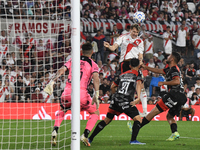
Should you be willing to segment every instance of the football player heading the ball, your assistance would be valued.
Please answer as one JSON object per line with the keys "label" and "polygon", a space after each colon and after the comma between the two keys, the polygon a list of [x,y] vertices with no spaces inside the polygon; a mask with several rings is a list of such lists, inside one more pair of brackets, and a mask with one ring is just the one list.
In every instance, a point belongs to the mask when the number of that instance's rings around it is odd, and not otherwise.
{"label": "football player heading the ball", "polygon": [[[140,31],[140,26],[136,23],[132,25],[131,25],[129,33],[119,36],[113,45],[111,46],[108,42],[104,42],[104,46],[112,51],[115,51],[120,45],[121,47],[121,51],[119,63],[120,63],[119,74],[127,71],[130,70],[129,64],[129,60],[133,58],[137,58],[139,59],[141,64],[142,64],[143,57],[144,47],[143,41],[138,35]],[[144,117],[147,113],[147,97],[146,92],[144,88],[144,86],[142,83],[141,103],[142,101],[143,110],[142,117]]]}

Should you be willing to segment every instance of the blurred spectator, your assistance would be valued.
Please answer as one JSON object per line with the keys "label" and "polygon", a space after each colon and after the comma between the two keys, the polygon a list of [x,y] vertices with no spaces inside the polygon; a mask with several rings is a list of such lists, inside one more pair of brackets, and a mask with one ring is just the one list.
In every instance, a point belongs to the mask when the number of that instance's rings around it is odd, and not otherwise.
{"label": "blurred spectator", "polygon": [[17,83],[16,81],[14,85],[15,87],[15,95],[16,93],[15,98],[16,102],[21,102],[25,101],[25,94],[26,86],[24,82],[23,83],[23,79],[22,76],[18,76],[17,81]]}
{"label": "blurred spectator", "polygon": [[[191,105],[193,105],[200,104],[199,101],[199,97],[197,93],[195,91],[192,95],[191,100]],[[199,88],[198,87],[198,89],[199,89]]]}
{"label": "blurred spectator", "polygon": [[200,56],[200,29],[198,29],[198,35],[194,35],[192,39],[192,43],[194,47],[194,56],[198,58],[199,60]]}
{"label": "blurred spectator", "polygon": [[4,57],[5,59],[8,52],[9,52],[9,48],[8,45],[7,45],[5,40],[3,40],[0,45],[0,62]]}
{"label": "blurred spectator", "polygon": [[200,88],[200,78],[198,78],[200,77],[196,78],[196,82],[194,86],[195,86],[195,89]]}
{"label": "blurred spectator", "polygon": [[160,69],[164,69],[167,64],[166,62],[167,60],[165,57],[162,61],[162,63],[158,63],[158,65]]}
{"label": "blurred spectator", "polygon": [[144,40],[144,50],[145,54],[144,52],[145,58],[146,59],[151,59],[153,56],[154,51],[153,42],[153,36],[150,35],[149,37]]}
{"label": "blurred spectator", "polygon": [[[155,68],[155,64],[153,60],[153,58],[150,58],[148,63],[146,63],[146,66],[150,67]],[[147,71],[149,72],[149,75],[151,75],[151,71]]]}
{"label": "blurred spectator", "polygon": [[155,73],[154,74],[154,75],[151,80],[149,88],[150,97],[152,94],[156,94],[156,87],[158,87],[158,82],[161,82],[159,81],[163,82],[165,80],[164,77]]}
{"label": "blurred spectator", "polygon": [[158,59],[158,54],[156,53],[154,53],[153,56],[153,60],[156,66],[159,65],[157,64],[162,62]]}
{"label": "blurred spectator", "polygon": [[163,45],[165,52],[166,55],[170,55],[172,52],[172,41],[173,37],[170,31],[170,26],[167,26],[166,31],[167,32],[164,32],[163,36],[164,42],[163,40]]}
{"label": "blurred spectator", "polygon": [[158,57],[158,59],[161,61],[160,64],[164,58],[165,58],[162,51],[160,50],[157,51]]}
{"label": "blurred spectator", "polygon": [[130,25],[127,25],[126,28],[122,33],[122,35],[125,34],[129,33],[130,29]]}
{"label": "blurred spectator", "polygon": [[[187,120],[187,121],[191,120],[192,122],[192,119],[195,113],[195,108],[194,110],[191,106],[191,103],[189,98],[187,98],[187,102],[185,104],[182,108],[180,112],[180,117],[179,115],[180,121],[182,121],[182,117],[184,117],[185,116]],[[189,118],[189,114],[191,114],[191,119],[190,119]]]}
{"label": "blurred spectator", "polygon": [[177,11],[176,11],[171,19],[171,21],[180,21],[181,23],[182,19],[179,15]]}
{"label": "blurred spectator", "polygon": [[101,68],[100,73],[103,73],[103,78],[107,78],[110,74],[110,70],[109,72],[108,67],[106,64],[104,64],[102,70]]}
{"label": "blurred spectator", "polygon": [[185,26],[183,23],[181,26],[181,30],[180,28],[176,33],[176,45],[177,51],[181,53],[181,55],[185,55],[186,49],[186,41],[187,33],[185,29],[184,30]]}
{"label": "blurred spectator", "polygon": [[95,90],[94,92],[94,87],[93,83],[90,83],[88,87],[88,92],[90,95],[92,99],[94,95]]}
{"label": "blurred spectator", "polygon": [[5,102],[6,98],[7,100],[9,96],[9,93],[8,88],[3,86],[2,83],[3,85],[2,80],[0,80],[0,102]]}
{"label": "blurred spectator", "polygon": [[101,87],[99,88],[100,96],[101,96],[105,95],[109,90],[110,92],[110,85],[109,87],[107,78],[103,78],[103,84],[99,86]]}
{"label": "blurred spectator", "polygon": [[[191,90],[187,93],[187,97],[191,99],[193,94],[195,91],[195,85],[192,85],[191,88]],[[200,88],[200,85],[199,86]]]}
{"label": "blurred spectator", "polygon": [[98,62],[99,59],[96,58],[98,58],[98,54],[100,54],[101,60],[104,64],[104,50],[105,52],[104,44],[103,44],[105,40],[105,36],[103,34],[102,35],[100,30],[98,30],[96,35],[94,36],[93,41],[95,41],[97,44],[98,48],[98,52],[96,53],[95,60]]}
{"label": "blurred spectator", "polygon": [[[1,31],[0,40],[0,44],[1,44],[5,43],[3,44],[9,44],[9,41],[7,40],[9,40],[7,36],[6,35],[6,31],[4,30]],[[4,43],[2,43],[2,42],[3,42]]]}
{"label": "blurred spectator", "polygon": [[35,91],[36,92],[31,95],[31,102],[36,103],[43,103],[43,99],[44,101],[43,96],[40,92],[40,88],[36,88]]}
{"label": "blurred spectator", "polygon": [[6,65],[14,65],[14,61],[11,56],[10,53],[7,53],[6,56]]}
{"label": "blurred spectator", "polygon": [[186,69],[185,74],[187,82],[191,82],[189,81],[193,79],[192,78],[196,76],[196,69],[194,69],[194,63],[191,63],[188,69]]}
{"label": "blurred spectator", "polygon": [[112,69],[110,72],[110,76],[107,77],[108,81],[110,81],[110,86],[112,83],[115,79],[115,73]]}
{"label": "blurred spectator", "polygon": [[120,35],[118,29],[117,31],[117,26],[115,25],[113,25],[113,31],[111,31],[110,36],[110,44],[113,45],[116,40]]}

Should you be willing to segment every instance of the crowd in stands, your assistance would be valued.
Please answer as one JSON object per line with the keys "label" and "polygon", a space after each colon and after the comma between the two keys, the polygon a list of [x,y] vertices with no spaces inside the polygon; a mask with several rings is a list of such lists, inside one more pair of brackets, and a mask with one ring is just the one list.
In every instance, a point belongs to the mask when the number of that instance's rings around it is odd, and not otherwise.
{"label": "crowd in stands", "polygon": [[[199,16],[200,10],[200,5],[199,1],[195,0],[188,1],[182,0],[178,1],[174,0],[169,1],[165,0],[142,0],[138,1],[134,0],[81,0],[81,16],[86,18],[117,19],[132,19],[134,12],[138,11],[143,11],[146,15],[146,20],[156,20],[181,21],[181,27],[186,33],[184,51],[178,41],[180,32],[177,32],[176,37],[173,38],[168,27],[163,35],[163,46],[159,49],[154,49],[153,42],[154,37],[146,30],[145,26],[141,24],[141,31],[139,35],[143,40],[145,49],[144,56],[144,63],[150,67],[159,68],[164,68],[166,65],[166,57],[173,52],[169,50],[171,45],[173,51],[179,51],[183,56],[178,65],[182,73],[185,92],[190,100],[190,104],[195,105],[200,105],[200,64],[198,60],[200,59],[200,44],[197,43],[200,38],[200,32],[199,28],[200,20]],[[58,102],[66,83],[67,75],[61,77],[54,86],[54,91],[53,95],[49,96],[43,91],[43,89],[55,73],[71,56],[71,44],[70,35],[60,31],[58,36],[54,40],[50,38],[42,39],[35,39],[33,32],[29,32],[22,38],[17,36],[13,41],[10,41],[5,30],[2,29],[0,39],[0,102]],[[110,86],[115,79],[119,67],[120,47],[115,52],[111,52],[103,46],[103,41],[108,41],[112,45],[119,36],[129,32],[130,25],[123,31],[118,30],[115,25],[109,35],[105,35],[102,27],[97,31],[95,36],[90,35],[80,32],[81,38],[80,45],[90,41],[93,46],[93,54],[92,58],[96,61],[99,67],[100,89],[100,99],[102,103],[109,103],[110,99]],[[1,1],[1,18],[13,18],[19,19],[19,17],[26,19],[61,19],[70,18],[70,0],[53,1],[12,1]],[[145,70],[141,67],[145,81],[145,86],[149,99],[147,104],[155,104],[161,98],[159,93],[167,90],[167,86],[157,87],[159,81],[165,81],[164,77],[158,74]],[[93,85],[91,82],[88,87],[88,92],[92,97],[94,93]],[[191,11],[188,6],[187,2],[193,3],[195,7]],[[192,28],[187,26],[187,21],[193,24]],[[11,46],[15,46],[15,51],[9,50]],[[175,43],[172,44],[174,39]]]}

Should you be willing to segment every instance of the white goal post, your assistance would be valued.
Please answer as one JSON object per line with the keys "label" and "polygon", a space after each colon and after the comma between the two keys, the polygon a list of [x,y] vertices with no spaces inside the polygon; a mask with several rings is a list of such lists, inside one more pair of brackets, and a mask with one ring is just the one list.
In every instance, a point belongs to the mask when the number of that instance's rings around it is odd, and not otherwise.
{"label": "white goal post", "polygon": [[72,22],[71,26],[72,36],[71,41],[72,45],[72,108],[71,106],[72,112],[71,133],[71,150],[80,150],[80,0],[72,0],[72,12],[71,10],[72,16]]}

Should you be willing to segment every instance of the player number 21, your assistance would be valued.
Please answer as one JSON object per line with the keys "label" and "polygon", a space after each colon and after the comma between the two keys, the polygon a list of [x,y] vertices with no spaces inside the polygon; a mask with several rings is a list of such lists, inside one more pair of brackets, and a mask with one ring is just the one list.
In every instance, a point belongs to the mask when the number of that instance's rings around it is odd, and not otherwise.
{"label": "player number 21", "polygon": [[129,86],[130,82],[124,82],[123,81],[122,86],[121,90],[120,88],[118,92],[122,94],[126,94]]}

